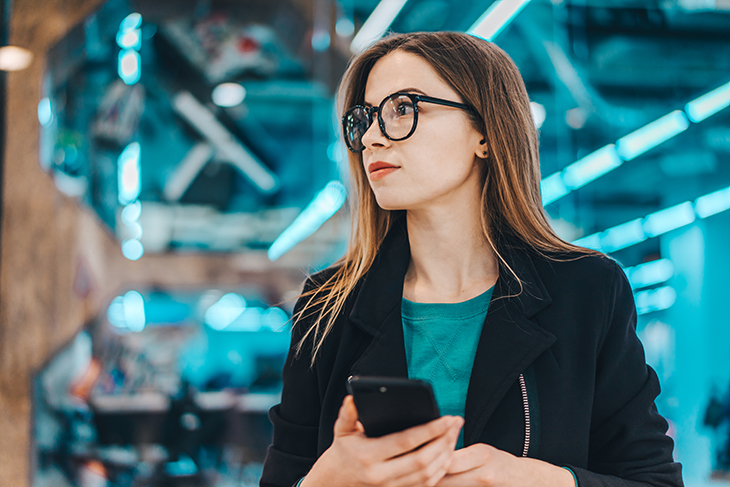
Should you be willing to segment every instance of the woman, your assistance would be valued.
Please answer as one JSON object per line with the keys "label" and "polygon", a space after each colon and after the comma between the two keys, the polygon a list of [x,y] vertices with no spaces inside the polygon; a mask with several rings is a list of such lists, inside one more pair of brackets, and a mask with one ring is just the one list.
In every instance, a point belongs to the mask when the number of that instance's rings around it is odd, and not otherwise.
{"label": "woman", "polygon": [[[264,466],[261,486],[437,486],[682,486],[680,465],[672,462],[672,440],[665,435],[667,424],[653,405],[660,388],[655,373],[645,364],[642,347],[635,334],[636,315],[631,289],[619,266],[604,255],[563,242],[553,233],[542,210],[537,139],[525,87],[516,67],[498,47],[480,39],[460,33],[419,33],[392,36],[379,41],[352,62],[342,82],[343,124],[354,188],[353,231],[348,253],[337,265],[311,277],[296,307],[291,350],[285,366],[282,402],[270,411],[275,436]],[[380,438],[366,438],[345,383],[353,374],[425,378],[432,382],[443,417],[430,423]]]}

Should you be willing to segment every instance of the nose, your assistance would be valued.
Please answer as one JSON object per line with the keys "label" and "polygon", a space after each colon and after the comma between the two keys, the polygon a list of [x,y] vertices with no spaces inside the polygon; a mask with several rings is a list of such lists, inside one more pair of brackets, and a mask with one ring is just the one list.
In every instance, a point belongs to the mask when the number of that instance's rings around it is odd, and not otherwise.
{"label": "nose", "polygon": [[385,137],[381,130],[377,117],[375,119],[363,136],[361,137],[362,142],[366,149],[380,148],[385,147],[390,145],[390,140]]}

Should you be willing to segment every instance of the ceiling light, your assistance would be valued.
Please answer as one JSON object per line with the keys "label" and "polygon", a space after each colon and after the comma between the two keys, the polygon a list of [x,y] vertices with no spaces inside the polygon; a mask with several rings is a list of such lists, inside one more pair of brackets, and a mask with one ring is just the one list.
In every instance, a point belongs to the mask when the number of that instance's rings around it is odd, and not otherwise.
{"label": "ceiling light", "polygon": [[324,189],[320,191],[310,203],[272,244],[268,251],[269,260],[274,261],[290,250],[297,244],[311,235],[341,208],[346,199],[346,188],[338,181],[330,181]]}
{"label": "ceiling light", "polygon": [[494,2],[472,26],[468,31],[469,34],[475,35],[483,38],[488,41],[492,41],[521,11],[531,0],[499,0]]}
{"label": "ceiling light", "polygon": [[0,47],[0,70],[5,71],[18,71],[23,70],[29,67],[33,59],[33,55],[29,50],[14,46],[6,46],[4,47]]}
{"label": "ceiling light", "polygon": [[42,99],[39,103],[38,108],[38,119],[42,126],[46,127],[50,125],[53,121],[53,114],[51,100],[47,97]]}
{"label": "ceiling light", "polygon": [[143,256],[144,252],[144,248],[140,241],[136,239],[125,240],[122,244],[122,252],[125,258],[134,261],[139,260]]}
{"label": "ceiling light", "polygon": [[381,0],[355,36],[350,45],[351,52],[355,54],[361,52],[372,43],[380,38],[387,30],[405,5],[408,0]]}
{"label": "ceiling light", "polygon": [[630,160],[686,130],[689,126],[689,122],[684,113],[680,109],[675,111],[623,137],[617,141],[617,150],[619,155],[625,160]]}
{"label": "ceiling light", "polygon": [[212,95],[212,99],[215,104],[221,107],[233,107],[242,103],[246,95],[246,91],[244,87],[236,83],[223,83],[214,88]]}
{"label": "ceiling light", "polygon": [[534,122],[536,128],[541,128],[546,118],[546,111],[543,105],[536,102],[530,102],[530,107]]}

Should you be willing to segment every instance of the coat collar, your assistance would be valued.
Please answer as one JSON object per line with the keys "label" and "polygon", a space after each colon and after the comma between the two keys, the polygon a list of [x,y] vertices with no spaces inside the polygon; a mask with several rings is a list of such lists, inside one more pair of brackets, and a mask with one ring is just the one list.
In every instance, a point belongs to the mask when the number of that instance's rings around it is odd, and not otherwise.
{"label": "coat collar", "polygon": [[[465,445],[475,443],[489,418],[506,392],[524,370],[555,341],[555,337],[530,318],[552,302],[527,252],[505,244],[501,253],[509,266],[519,277],[519,281],[506,266],[502,265],[479,343],[467,393],[465,413]],[[373,340],[351,370],[352,374],[404,377],[408,376],[401,316],[401,306],[404,279],[410,259],[410,250],[404,217],[395,220],[361,286],[350,314],[351,321],[367,333],[373,336]]]}

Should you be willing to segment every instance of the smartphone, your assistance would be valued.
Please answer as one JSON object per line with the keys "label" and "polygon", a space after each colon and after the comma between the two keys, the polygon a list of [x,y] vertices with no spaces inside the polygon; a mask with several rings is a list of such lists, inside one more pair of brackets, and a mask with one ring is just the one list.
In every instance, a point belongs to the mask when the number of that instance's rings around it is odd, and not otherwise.
{"label": "smartphone", "polygon": [[440,417],[439,411],[431,385],[425,381],[401,378],[366,376],[353,376],[348,379],[347,390],[353,396],[358,415],[368,437],[377,437],[396,432],[431,421]]}

